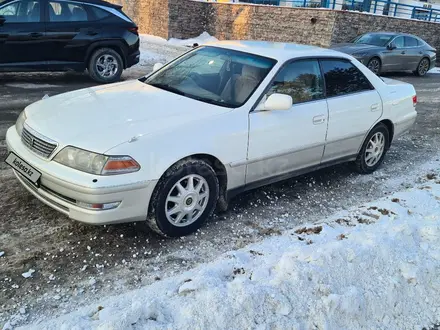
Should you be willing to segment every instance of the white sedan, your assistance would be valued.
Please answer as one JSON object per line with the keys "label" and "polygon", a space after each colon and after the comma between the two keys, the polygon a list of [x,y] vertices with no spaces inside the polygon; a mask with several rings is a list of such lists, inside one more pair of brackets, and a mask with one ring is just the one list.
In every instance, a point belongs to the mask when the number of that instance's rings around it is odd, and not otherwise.
{"label": "white sedan", "polygon": [[181,236],[196,231],[216,208],[225,209],[230,198],[238,192],[339,163],[351,161],[360,173],[371,173],[380,166],[392,141],[410,129],[416,120],[416,94],[412,85],[376,76],[351,56],[331,50],[293,44],[228,41],[208,44],[194,49],[164,66],[158,65],[153,73],[142,79],[75,91],[41,100],[27,107],[8,131],[6,137],[9,154],[6,161],[13,169],[19,181],[33,194],[43,202],[73,219],[91,224],[105,224],[135,221],[142,221],[164,236]]}

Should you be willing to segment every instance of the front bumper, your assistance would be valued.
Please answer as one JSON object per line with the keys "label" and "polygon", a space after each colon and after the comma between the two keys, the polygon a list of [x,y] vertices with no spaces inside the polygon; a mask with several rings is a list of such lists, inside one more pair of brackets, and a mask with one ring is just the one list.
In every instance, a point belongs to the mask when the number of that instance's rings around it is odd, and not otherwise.
{"label": "front bumper", "polygon": [[[6,140],[8,150],[13,152],[41,173],[40,184],[38,188],[20,174],[14,170],[15,175],[27,190],[45,204],[75,220],[90,224],[99,225],[146,220],[150,199],[157,181],[141,181],[138,177],[128,174],[105,178],[81,172],[39,157],[25,147],[14,126],[7,131]],[[77,201],[85,203],[98,204],[121,202],[116,208],[108,210],[94,210],[78,206]],[[99,178],[99,184],[93,183],[94,178]],[[125,178],[126,182],[122,183],[120,178]]]}

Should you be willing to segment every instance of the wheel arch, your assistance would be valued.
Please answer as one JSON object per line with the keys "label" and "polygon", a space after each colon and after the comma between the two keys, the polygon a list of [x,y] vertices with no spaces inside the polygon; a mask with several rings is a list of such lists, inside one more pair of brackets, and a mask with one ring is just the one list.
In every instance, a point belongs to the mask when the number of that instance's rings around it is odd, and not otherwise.
{"label": "wheel arch", "polygon": [[165,176],[167,172],[177,164],[183,161],[190,160],[199,160],[204,161],[210,165],[214,170],[218,180],[219,184],[219,198],[217,206],[219,210],[226,210],[227,206],[227,201],[226,197],[228,177],[226,166],[216,157],[210,154],[204,153],[197,153],[182,158],[178,160],[173,163],[163,172],[158,181],[159,181]]}
{"label": "wheel arch", "polygon": [[382,119],[376,123],[368,130],[363,139],[358,149],[358,153],[360,152],[368,136],[372,130],[376,128],[379,124],[382,124],[386,126],[389,132],[389,139],[387,148],[388,147],[389,148],[393,140],[394,136],[394,126],[393,122],[389,119]]}

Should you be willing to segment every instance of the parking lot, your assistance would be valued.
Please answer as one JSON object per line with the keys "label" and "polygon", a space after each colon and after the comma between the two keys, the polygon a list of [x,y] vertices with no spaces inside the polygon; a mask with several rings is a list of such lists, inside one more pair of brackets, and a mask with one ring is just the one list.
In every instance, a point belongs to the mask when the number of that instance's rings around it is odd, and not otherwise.
{"label": "parking lot", "polygon": [[[0,167],[1,192],[0,201],[0,252],[5,252],[0,258],[0,324],[12,315],[22,321],[38,320],[40,309],[55,315],[75,308],[77,303],[91,302],[103,294],[112,294],[153,282],[202,262],[211,260],[223,252],[241,247],[249,243],[298,225],[305,221],[310,222],[339,210],[384,196],[414,182],[415,169],[425,168],[427,172],[436,161],[440,145],[440,74],[431,73],[420,79],[409,74],[387,76],[414,84],[418,94],[418,120],[412,131],[394,143],[381,169],[371,176],[361,176],[353,172],[349,165],[342,165],[252,191],[233,199],[229,212],[216,215],[209,224],[196,234],[182,239],[164,240],[149,232],[139,232],[134,224],[102,227],[95,227],[74,222],[46,206],[30,195],[17,181],[10,170],[2,163]],[[51,95],[94,85],[86,75],[71,73],[57,74],[0,74],[0,145],[2,156],[6,154],[4,139],[6,129],[14,123],[20,111],[27,105],[41,98],[46,94]],[[134,79],[151,69],[152,62],[125,73],[124,79]],[[26,278],[21,275],[31,269],[35,270],[32,277]]]}

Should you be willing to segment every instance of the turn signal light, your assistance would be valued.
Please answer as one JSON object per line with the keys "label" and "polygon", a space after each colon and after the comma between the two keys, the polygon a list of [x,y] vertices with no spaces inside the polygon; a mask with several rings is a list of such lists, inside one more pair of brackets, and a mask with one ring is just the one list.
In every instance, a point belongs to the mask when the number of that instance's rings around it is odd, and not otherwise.
{"label": "turn signal light", "polygon": [[122,157],[118,158],[110,158],[107,162],[102,172],[104,174],[116,174],[134,172],[138,171],[140,169],[140,165],[133,159],[130,157]]}

